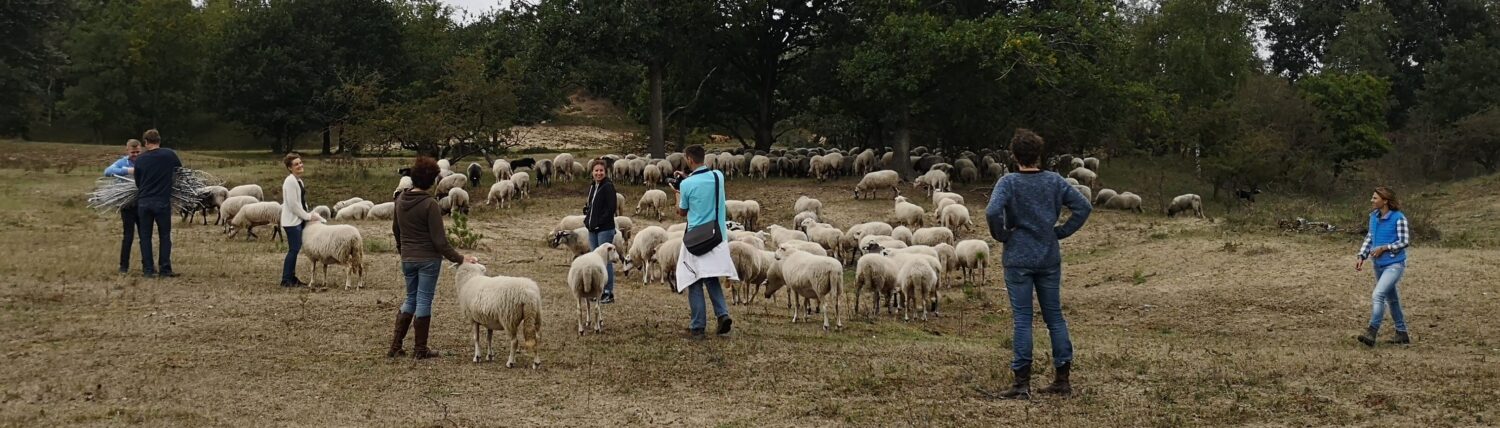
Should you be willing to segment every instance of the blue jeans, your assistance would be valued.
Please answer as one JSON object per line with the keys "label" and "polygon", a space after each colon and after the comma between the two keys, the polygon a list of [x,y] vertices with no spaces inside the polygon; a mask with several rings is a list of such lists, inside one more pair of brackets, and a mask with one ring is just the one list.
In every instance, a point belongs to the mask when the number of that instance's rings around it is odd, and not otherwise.
{"label": "blue jeans", "polygon": [[716,317],[726,317],[729,313],[718,277],[702,278],[688,287],[686,291],[688,295],[691,315],[691,321],[690,328],[694,330],[704,330],[706,325],[705,309],[703,299],[703,292],[706,287],[711,300]]}
{"label": "blue jeans", "polygon": [[119,267],[123,271],[128,269],[132,246],[135,244],[135,236],[138,226],[139,213],[137,207],[129,207],[120,210],[123,226],[123,238],[121,246],[120,259]]}
{"label": "blue jeans", "polygon": [[[617,231],[615,228],[601,231],[589,233],[589,238],[590,248],[596,249],[601,245],[605,243],[612,243]],[[615,282],[613,263],[606,263],[607,281],[603,292],[603,296],[612,298]],[[624,255],[619,255],[623,259]],[[620,251],[617,247],[616,251]]]}
{"label": "blue jeans", "polygon": [[440,272],[442,259],[429,261],[413,262],[402,262],[402,270],[405,277],[407,296],[401,307],[401,312],[413,314],[417,317],[430,317],[433,298]]}
{"label": "blue jeans", "polygon": [[1407,327],[1399,299],[1397,285],[1404,273],[1404,263],[1397,263],[1376,269],[1376,283],[1372,296],[1372,314],[1369,328],[1378,329],[1384,317],[1387,305],[1389,306],[1392,320],[1395,326],[1396,331],[1407,332]]}
{"label": "blue jeans", "polygon": [[[143,270],[146,274],[165,273],[173,273],[170,256],[172,247],[171,236],[171,226],[173,215],[169,202],[140,202],[138,208],[138,227],[142,256]],[[160,250],[159,265],[155,263],[152,242],[153,226],[160,231]]]}
{"label": "blue jeans", "polygon": [[288,252],[284,260],[281,281],[282,284],[296,282],[296,270],[297,260],[302,244],[302,234],[305,225],[299,225],[297,226],[283,227],[288,245]]}
{"label": "blue jeans", "polygon": [[1053,366],[1059,367],[1071,361],[1073,351],[1066,322],[1061,311],[1060,292],[1061,266],[1040,269],[1018,268],[1005,268],[1004,277],[1013,313],[1014,329],[1012,370],[1017,370],[1031,365],[1033,350],[1032,324],[1034,319],[1032,301],[1033,289],[1041,307],[1043,317],[1048,329],[1051,341]]}

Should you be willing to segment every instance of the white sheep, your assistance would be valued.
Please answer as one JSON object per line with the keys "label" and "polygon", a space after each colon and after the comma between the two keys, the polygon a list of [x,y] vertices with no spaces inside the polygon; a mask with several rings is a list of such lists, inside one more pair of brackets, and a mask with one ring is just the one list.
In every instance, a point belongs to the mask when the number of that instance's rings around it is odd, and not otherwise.
{"label": "white sheep", "polygon": [[1081,158],[1073,157],[1070,162],[1070,166],[1074,169],[1080,168],[1084,168],[1086,166],[1086,162]]}
{"label": "white sheep", "polygon": [[908,245],[913,244],[913,233],[911,229],[904,225],[902,226],[898,226],[893,229],[890,236]]}
{"label": "white sheep", "polygon": [[915,179],[913,184],[915,188],[923,191],[929,195],[934,192],[945,192],[949,190],[951,186],[948,174],[935,165],[932,169]]}
{"label": "white sheep", "polygon": [[778,244],[776,252],[780,255],[795,252],[805,252],[822,256],[827,256],[829,252],[821,245],[814,242],[798,240],[792,240]]}
{"label": "white sheep", "polygon": [[638,268],[643,271],[643,285],[650,282],[651,274],[651,268],[654,263],[657,249],[668,239],[666,230],[658,226],[648,226],[636,234],[632,240],[621,270],[621,276],[629,277],[630,272]]}
{"label": "white sheep", "polygon": [[331,208],[335,212],[342,210],[344,208],[359,202],[364,202],[365,199],[358,197],[355,197],[338,202]]}
{"label": "white sheep", "polygon": [[1130,192],[1124,192],[1109,199],[1102,207],[1108,209],[1131,211],[1144,212],[1141,198],[1137,195]]}
{"label": "white sheep", "polygon": [[793,241],[805,241],[808,239],[806,233],[798,230],[787,229],[781,226],[772,224],[764,230],[770,234],[772,244],[779,246],[781,243]]}
{"label": "white sheep", "polygon": [[733,304],[753,303],[754,296],[767,281],[770,276],[770,272],[775,266],[775,252],[766,251],[751,244],[739,241],[732,241],[730,245],[730,254],[739,279],[732,287]]}
{"label": "white sheep", "polygon": [[228,198],[228,189],[222,186],[206,186],[199,188],[196,192],[199,198],[196,205],[184,211],[186,215],[185,222],[191,222],[192,217],[196,214],[201,215],[202,220],[202,224],[206,225],[206,214],[209,210],[213,210],[217,212],[219,217],[215,223],[217,225],[223,222],[223,215],[220,208],[225,200]]}
{"label": "white sheep", "polygon": [[1088,169],[1097,173],[1099,171],[1100,161],[1098,158],[1092,157],[1087,157],[1083,159],[1083,163],[1084,167]]}
{"label": "white sheep", "polygon": [[325,205],[320,205],[313,208],[311,212],[318,214],[321,218],[328,219],[332,219],[333,217],[331,209]]}
{"label": "white sheep", "polygon": [[882,170],[867,173],[854,187],[854,199],[860,199],[862,193],[868,196],[874,197],[877,190],[886,189],[890,189],[894,198],[900,196],[899,185],[902,181],[900,175],[896,171],[888,170]]}
{"label": "white sheep", "polygon": [[813,224],[811,220],[805,220],[809,223],[804,225],[804,232],[808,237],[809,241],[816,243],[837,257],[842,255],[844,251],[844,232],[829,225],[821,224]]}
{"label": "white sheep", "polygon": [[1093,205],[1098,206],[1103,206],[1117,194],[1115,190],[1105,188],[1107,189],[1102,189],[1094,195]]}
{"label": "white sheep", "polygon": [[889,235],[892,231],[892,227],[888,224],[881,222],[867,222],[852,226],[845,231],[844,244],[845,250],[849,252],[849,258],[853,258],[859,251],[859,242],[867,236],[874,235]]}
{"label": "white sheep", "polygon": [[370,209],[374,206],[361,203],[356,203],[345,207],[336,211],[334,219],[342,221],[353,221],[364,220],[368,215]]}
{"label": "white sheep", "polygon": [[879,253],[886,249],[893,249],[906,248],[908,244],[890,236],[880,235],[871,235],[864,238],[859,242],[858,247],[859,251],[866,254],[873,253]]}
{"label": "white sheep", "polygon": [[486,206],[494,203],[498,203],[498,207],[504,209],[507,202],[517,199],[519,195],[515,182],[508,180],[500,180],[492,184],[486,200]]}
{"label": "white sheep", "polygon": [[681,237],[672,237],[669,232],[668,239],[661,244],[657,249],[655,253],[655,265],[661,268],[663,275],[661,279],[663,284],[668,284],[675,280],[675,267],[679,260],[680,251],[684,242]]}
{"label": "white sheep", "polygon": [[631,242],[634,235],[635,224],[632,218],[624,216],[616,216],[614,219],[615,229],[618,235],[622,237],[625,242]]}
{"label": "white sheep", "polygon": [[1087,202],[1088,200],[1092,204],[1093,199],[1092,195],[1092,191],[1090,187],[1082,185],[1074,185],[1072,186]]}
{"label": "white sheep", "polygon": [[[764,296],[769,299],[783,285],[789,288],[791,293],[804,299],[792,299],[800,304],[807,299],[815,300],[824,317],[823,327],[826,332],[830,326],[828,317],[827,302],[830,298],[833,300],[836,325],[839,329],[843,328],[840,306],[843,284],[842,264],[836,259],[802,251],[783,252],[780,248],[776,253],[777,265],[780,281],[769,281]],[[797,322],[797,317],[803,308],[799,307],[792,310],[792,323]]]}
{"label": "white sheep", "polygon": [[945,206],[944,201],[947,201],[948,204],[956,203],[961,205],[965,203],[965,200],[962,195],[956,193],[946,192],[936,192],[931,196],[931,200],[934,205],[935,212],[940,210]]}
{"label": "white sheep", "polygon": [[[461,188],[456,187],[449,190],[449,193],[438,201],[441,211],[446,214],[456,211],[466,214],[469,212],[470,200],[467,191]],[[458,176],[458,173],[453,176]]]}
{"label": "white sheep", "polygon": [[437,184],[434,194],[440,197],[445,196],[453,189],[465,189],[469,184],[468,178],[463,173],[454,173],[441,179]]}
{"label": "white sheep", "polygon": [[766,248],[765,245],[765,241],[770,235],[763,231],[758,232],[738,231],[730,231],[730,241],[743,242],[762,249]]}
{"label": "white sheep", "polygon": [[492,166],[492,171],[496,180],[496,181],[509,180],[512,175],[512,170],[511,165],[507,159],[496,159]]}
{"label": "white sheep", "polygon": [[643,170],[644,184],[654,190],[662,181],[663,175],[658,165],[654,164],[650,164],[645,166]]}
{"label": "white sheep", "polygon": [[481,362],[480,341],[480,327],[487,329],[488,347],[484,360],[493,361],[493,332],[498,329],[503,330],[510,335],[510,351],[505,367],[514,367],[516,348],[521,344],[533,357],[531,369],[540,368],[541,360],[537,351],[541,326],[541,293],[536,282],[528,278],[499,276],[486,276],[486,266],[466,263],[455,269],[455,285],[460,317],[469,321],[474,327],[473,343],[474,347],[473,363]]}
{"label": "white sheep", "polygon": [[874,149],[866,149],[855,156],[853,168],[855,174],[865,174],[874,168],[876,159],[876,154]]}
{"label": "white sheep", "polygon": [[945,287],[951,285],[949,278],[950,274],[959,270],[958,261],[956,254],[956,248],[948,243],[939,243],[932,246],[936,253],[942,267],[939,283]]}
{"label": "white sheep", "polygon": [[1076,186],[1080,184],[1078,180],[1072,177],[1067,177],[1063,180],[1067,183],[1072,186]]}
{"label": "white sheep", "polygon": [[990,253],[990,247],[985,241],[972,239],[960,241],[955,249],[959,267],[964,281],[972,281],[971,275],[978,269],[981,284],[986,281],[985,274]]}
{"label": "white sheep", "polygon": [[453,172],[451,169],[451,164],[449,160],[444,158],[445,159],[439,159],[437,163],[440,169],[438,176],[441,178],[450,176]]}
{"label": "white sheep", "polygon": [[386,202],[384,203],[376,204],[368,210],[366,217],[367,219],[378,220],[390,220],[394,218],[395,205],[394,202]]}
{"label": "white sheep", "polygon": [[593,250],[588,241],[588,234],[587,229],[581,227],[576,229],[555,230],[549,234],[548,247],[556,249],[565,249],[570,251],[573,255],[578,256],[591,252]]}
{"label": "white sheep", "polygon": [[617,210],[615,214],[617,216],[624,216],[624,210],[626,206],[626,201],[625,197],[623,193],[616,193],[616,199],[617,197],[616,206]]}
{"label": "white sheep", "polygon": [[579,256],[573,260],[567,278],[570,289],[577,300],[579,320],[578,331],[580,336],[584,334],[586,325],[591,326],[596,333],[602,333],[603,328],[601,306],[599,301],[608,280],[607,270],[609,266],[619,260],[619,255],[614,244],[604,243],[594,250]]}
{"label": "white sheep", "polygon": [[410,189],[414,188],[414,184],[412,178],[408,176],[403,176],[398,180],[398,184],[396,188],[393,192],[393,198],[397,197],[403,192]]}
{"label": "white sheep", "polygon": [[672,232],[686,232],[686,223],[676,223],[668,226],[666,229],[669,233]]}
{"label": "white sheep", "polygon": [[323,284],[328,284],[328,265],[345,265],[347,269],[344,287],[347,291],[350,287],[350,276],[359,276],[358,288],[363,288],[363,259],[364,245],[362,237],[358,229],[351,225],[330,225],[322,221],[306,222],[303,232],[301,253],[306,256],[311,263],[314,284],[319,283],[316,279],[319,264],[322,265]]}
{"label": "white sheep", "polygon": [[567,153],[562,153],[555,156],[553,163],[555,168],[555,175],[559,177],[565,177],[569,182],[576,178],[572,167],[575,162],[573,154]]}
{"label": "white sheep", "polygon": [[1074,169],[1068,173],[1068,177],[1077,180],[1078,184],[1091,187],[1095,185],[1097,178],[1097,174],[1089,169],[1080,166],[1080,167]]}
{"label": "white sheep", "polygon": [[643,212],[654,212],[657,221],[663,220],[663,210],[669,209],[674,206],[664,191],[657,189],[650,189],[645,192],[638,202],[633,214],[639,215]]}
{"label": "white sheep", "polygon": [[770,170],[770,158],[762,155],[756,155],[751,158],[750,165],[749,176],[759,178],[763,180],[767,178]]}
{"label": "white sheep", "polygon": [[271,225],[273,232],[273,238],[279,238],[281,233],[279,225],[281,206],[279,202],[271,201],[252,203],[241,207],[230,222],[235,228],[230,235],[231,238],[235,236],[240,228],[244,228],[247,232],[247,240],[258,238],[253,232],[254,227],[262,225]]}
{"label": "white sheep", "polygon": [[941,210],[939,217],[939,223],[942,227],[955,230],[961,228],[970,231],[974,231],[974,225],[971,219],[968,209],[963,205],[950,203]]}
{"label": "white sheep", "polygon": [[856,314],[860,313],[860,295],[865,288],[870,288],[873,294],[872,305],[872,316],[878,316],[881,307],[880,303],[881,297],[885,296],[888,303],[887,308],[892,307],[894,302],[893,296],[897,289],[898,282],[896,277],[899,269],[893,259],[877,253],[863,255],[857,260],[855,270],[855,284],[854,309]]}
{"label": "white sheep", "polygon": [[586,228],[584,223],[586,218],[584,215],[571,215],[563,217],[554,227],[552,231],[564,230],[571,231],[577,229]]}
{"label": "white sheep", "polygon": [[259,202],[255,196],[242,195],[240,196],[232,196],[228,198],[221,204],[220,209],[221,215],[223,219],[224,233],[228,233],[234,229],[232,221],[242,207],[251,204]]}
{"label": "white sheep", "polygon": [[229,189],[226,196],[230,198],[237,196],[249,196],[253,197],[257,200],[264,200],[265,198],[263,188],[256,184],[245,184]]}
{"label": "white sheep", "polygon": [[915,245],[923,245],[932,246],[941,243],[947,243],[952,244],[956,241],[953,231],[946,227],[928,227],[926,228],[921,228],[913,232],[911,243]]}
{"label": "white sheep", "polygon": [[898,195],[894,200],[895,201],[893,210],[892,223],[918,227],[923,226],[925,211],[919,206],[907,201],[907,198]]}
{"label": "white sheep", "polygon": [[803,212],[812,212],[821,215],[822,201],[804,195],[798,197],[794,204],[794,212],[800,213]]}
{"label": "white sheep", "polygon": [[939,278],[939,271],[932,266],[940,263],[936,258],[928,255],[907,253],[903,254],[890,255],[898,266],[897,281],[900,289],[905,297],[903,307],[904,311],[903,320],[910,320],[912,309],[920,304],[921,310],[921,320],[927,321],[929,307],[935,305]]}
{"label": "white sheep", "polygon": [[725,200],[726,216],[728,220],[738,222],[753,230],[757,228],[756,224],[761,212],[761,206],[757,201],[751,200]]}
{"label": "white sheep", "polygon": [[514,182],[516,187],[519,192],[521,199],[529,198],[530,178],[530,173],[524,172],[516,172],[511,175],[510,181]]}
{"label": "white sheep", "polygon": [[792,223],[797,230],[802,230],[804,223],[810,220],[815,223],[821,222],[820,216],[816,212],[808,211],[803,211],[797,213],[794,217]]}
{"label": "white sheep", "polygon": [[1196,194],[1184,194],[1174,198],[1166,211],[1167,217],[1172,217],[1177,213],[1181,212],[1192,211],[1197,217],[1204,218],[1202,204],[1202,200],[1200,196]]}
{"label": "white sheep", "polygon": [[826,156],[813,156],[810,161],[808,174],[819,182],[826,180],[824,179],[830,178],[835,167],[830,164]]}

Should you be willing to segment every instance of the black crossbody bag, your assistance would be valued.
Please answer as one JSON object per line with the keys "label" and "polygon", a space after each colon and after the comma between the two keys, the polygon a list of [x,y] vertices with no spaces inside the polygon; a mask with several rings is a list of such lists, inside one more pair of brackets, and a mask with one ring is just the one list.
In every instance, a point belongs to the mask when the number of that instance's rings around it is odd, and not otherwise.
{"label": "black crossbody bag", "polygon": [[714,209],[715,213],[712,221],[689,228],[684,234],[683,243],[689,253],[695,256],[701,256],[710,252],[724,241],[723,233],[718,223],[720,202],[719,186],[720,187],[718,175],[713,173],[713,169],[703,170],[714,176],[715,184],[714,191],[715,195]]}

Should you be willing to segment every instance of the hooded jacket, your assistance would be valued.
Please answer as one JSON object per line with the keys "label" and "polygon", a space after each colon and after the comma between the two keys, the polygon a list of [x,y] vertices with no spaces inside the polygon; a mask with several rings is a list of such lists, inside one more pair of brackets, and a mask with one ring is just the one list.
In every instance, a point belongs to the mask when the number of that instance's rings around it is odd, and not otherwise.
{"label": "hooded jacket", "polygon": [[618,201],[613,183],[606,177],[602,182],[593,183],[590,187],[588,195],[588,201],[584,211],[585,217],[585,226],[589,232],[598,232],[615,229],[614,217],[618,210],[617,207]]}
{"label": "hooded jacket", "polygon": [[403,262],[421,262],[445,259],[458,264],[464,258],[448,243],[440,209],[436,200],[431,194],[419,189],[411,189],[400,194],[395,203],[395,214],[393,222],[393,232],[398,252]]}

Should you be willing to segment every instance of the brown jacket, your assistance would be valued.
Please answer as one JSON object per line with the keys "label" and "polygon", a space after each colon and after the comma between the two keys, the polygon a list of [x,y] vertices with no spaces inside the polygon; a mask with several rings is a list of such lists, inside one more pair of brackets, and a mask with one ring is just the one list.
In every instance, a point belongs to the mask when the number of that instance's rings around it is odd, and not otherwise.
{"label": "brown jacket", "polygon": [[436,199],[430,194],[419,189],[413,189],[401,193],[395,203],[395,215],[393,223],[393,231],[398,252],[403,262],[418,262],[445,259],[458,264],[464,259],[449,243],[446,237],[441,212]]}

